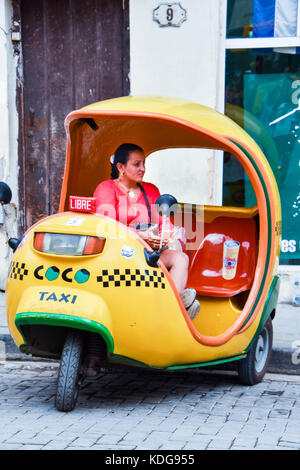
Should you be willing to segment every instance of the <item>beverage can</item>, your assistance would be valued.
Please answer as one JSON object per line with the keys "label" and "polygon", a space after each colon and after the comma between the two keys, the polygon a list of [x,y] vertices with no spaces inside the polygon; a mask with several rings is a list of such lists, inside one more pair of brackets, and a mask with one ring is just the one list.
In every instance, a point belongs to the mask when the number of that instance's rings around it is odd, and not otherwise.
{"label": "beverage can", "polygon": [[233,279],[235,277],[236,273],[240,244],[238,241],[230,240],[225,240],[223,247],[223,266],[222,277],[227,280]]}

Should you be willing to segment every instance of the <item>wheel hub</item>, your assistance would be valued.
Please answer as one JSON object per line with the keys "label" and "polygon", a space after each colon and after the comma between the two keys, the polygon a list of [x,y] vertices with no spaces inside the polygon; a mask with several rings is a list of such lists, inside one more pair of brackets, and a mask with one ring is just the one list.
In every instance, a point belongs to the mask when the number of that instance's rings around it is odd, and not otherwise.
{"label": "wheel hub", "polygon": [[255,356],[255,368],[258,373],[264,368],[268,356],[269,344],[269,336],[267,330],[264,328],[258,338],[256,347]]}

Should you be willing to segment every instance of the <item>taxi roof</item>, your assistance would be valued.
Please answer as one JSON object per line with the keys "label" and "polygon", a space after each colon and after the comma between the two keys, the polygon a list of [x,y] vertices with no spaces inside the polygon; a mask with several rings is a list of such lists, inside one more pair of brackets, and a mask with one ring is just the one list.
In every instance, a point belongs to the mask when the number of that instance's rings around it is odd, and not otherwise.
{"label": "taxi roof", "polygon": [[235,154],[239,153],[239,157],[243,166],[247,165],[247,157],[245,153],[239,152],[236,143],[252,152],[265,167],[271,179],[273,178],[272,184],[276,186],[275,180],[266,158],[258,145],[241,127],[228,117],[221,113],[206,106],[186,100],[177,98],[154,96],[127,96],[94,103],[72,112],[66,117],[65,124],[67,136],[67,151],[66,164],[61,199],[60,210],[67,210],[69,195],[90,196],[100,182],[110,178],[111,167],[110,158],[120,144],[127,142],[136,144],[143,148],[146,156],[155,151],[166,148],[204,148],[224,150]]}

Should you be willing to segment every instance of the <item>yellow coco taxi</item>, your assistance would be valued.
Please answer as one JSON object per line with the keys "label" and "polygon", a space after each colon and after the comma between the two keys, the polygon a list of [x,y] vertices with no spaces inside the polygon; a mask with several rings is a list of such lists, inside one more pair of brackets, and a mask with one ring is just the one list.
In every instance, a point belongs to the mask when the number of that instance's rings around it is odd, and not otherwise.
{"label": "yellow coco taxi", "polygon": [[[272,319],[275,314],[279,285],[276,269],[278,261],[281,224],[280,202],[275,179],[266,158],[254,140],[229,118],[209,108],[183,100],[155,97],[123,97],[94,104],[70,113],[66,118],[67,156],[59,212],[42,220],[29,229],[21,240],[10,240],[14,253],[8,273],[7,290],[7,313],[10,332],[21,351],[36,356],[61,359],[55,403],[59,410],[69,411],[75,406],[79,387],[84,377],[82,364],[88,351],[95,350],[101,355],[104,365],[115,363],[169,370],[208,366],[236,360],[241,381],[252,385],[263,379],[272,349]],[[188,286],[196,289],[202,310],[192,322],[189,318],[168,272],[156,253],[136,233],[111,218],[94,213],[92,195],[96,185],[110,177],[110,157],[118,146],[125,142],[133,142],[143,147],[146,157],[158,150],[169,148],[198,148],[222,150],[234,156],[243,167],[253,187],[257,203],[253,207],[211,206],[188,205],[190,226],[185,226],[187,240],[191,237],[191,225],[201,234],[197,244],[186,250],[190,260]],[[179,209],[190,201],[179,201]]]}

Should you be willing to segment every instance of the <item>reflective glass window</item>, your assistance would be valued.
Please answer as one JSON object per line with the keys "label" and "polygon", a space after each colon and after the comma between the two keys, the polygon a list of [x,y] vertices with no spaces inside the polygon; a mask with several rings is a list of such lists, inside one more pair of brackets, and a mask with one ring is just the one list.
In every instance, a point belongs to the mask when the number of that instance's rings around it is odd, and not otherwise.
{"label": "reflective glass window", "polygon": [[227,7],[227,38],[233,38],[286,37],[295,37],[297,33],[298,0],[228,0]]}
{"label": "reflective glass window", "polygon": [[[279,188],[282,207],[282,228],[281,263],[288,264],[300,264],[300,55],[296,48],[282,49],[260,49],[226,50],[226,75],[225,112],[248,132],[263,150],[275,175]],[[249,184],[247,177],[238,162],[229,155],[224,154],[224,180],[223,203],[227,205],[238,204],[251,207],[255,202],[255,197]]]}

